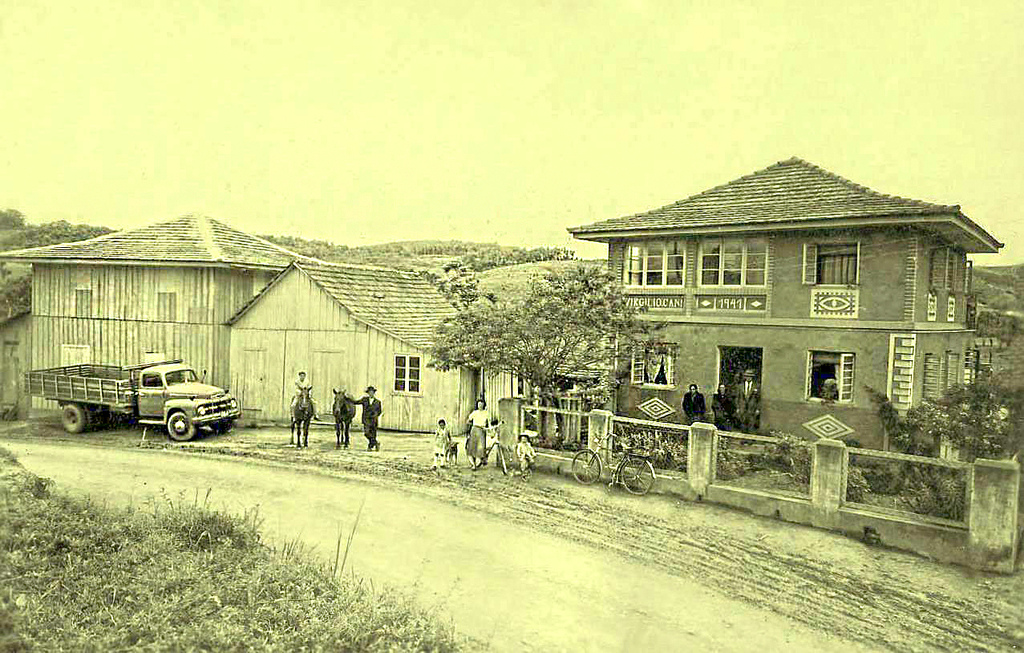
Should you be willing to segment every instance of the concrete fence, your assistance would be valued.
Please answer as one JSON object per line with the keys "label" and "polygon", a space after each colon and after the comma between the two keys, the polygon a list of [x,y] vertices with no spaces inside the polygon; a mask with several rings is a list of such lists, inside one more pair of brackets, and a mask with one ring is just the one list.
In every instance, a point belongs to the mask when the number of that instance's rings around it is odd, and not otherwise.
{"label": "concrete fence", "polygon": [[[776,492],[740,487],[715,479],[720,436],[712,424],[695,423],[688,430],[686,472],[663,473],[659,469],[652,492],[675,495],[692,501],[705,501],[740,508],[756,514],[844,533],[897,549],[918,553],[939,561],[964,565],[976,569],[1012,574],[1020,545],[1019,489],[1021,481],[1020,465],[1015,461],[978,459],[973,463],[961,463],[967,480],[965,520],[955,521],[846,501],[850,451],[842,441],[822,439],[811,444],[810,492],[808,497],[791,496]],[[610,454],[616,416],[608,411],[597,410],[578,414],[587,421],[588,447]],[[572,476],[572,452],[538,450],[538,469]],[[513,434],[523,432],[524,401],[517,399],[501,399],[500,406],[502,418]],[[873,450],[870,455],[920,464],[950,466],[950,462]]]}

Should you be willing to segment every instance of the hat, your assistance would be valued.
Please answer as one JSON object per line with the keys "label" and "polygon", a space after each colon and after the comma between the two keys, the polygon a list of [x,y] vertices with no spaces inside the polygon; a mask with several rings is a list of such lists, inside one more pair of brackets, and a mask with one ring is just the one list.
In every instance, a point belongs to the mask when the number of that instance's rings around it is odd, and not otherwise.
{"label": "hat", "polygon": [[371,385],[366,388],[365,392],[376,392],[377,390],[376,388]]}
{"label": "hat", "polygon": [[744,377],[752,377],[756,376],[756,371],[753,369],[747,369],[743,372]]}

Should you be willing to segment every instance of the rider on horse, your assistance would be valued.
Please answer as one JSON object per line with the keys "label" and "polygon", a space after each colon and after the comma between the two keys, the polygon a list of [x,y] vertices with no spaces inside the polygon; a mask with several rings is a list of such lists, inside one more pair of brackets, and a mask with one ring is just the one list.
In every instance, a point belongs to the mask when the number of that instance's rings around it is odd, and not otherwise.
{"label": "rider on horse", "polygon": [[[304,391],[308,391],[312,388],[312,384],[306,379],[306,372],[300,371],[295,382],[295,393],[291,402],[290,408],[293,413],[297,403]],[[310,401],[312,402],[314,411],[314,419],[319,420],[319,413],[316,401],[310,395]]]}

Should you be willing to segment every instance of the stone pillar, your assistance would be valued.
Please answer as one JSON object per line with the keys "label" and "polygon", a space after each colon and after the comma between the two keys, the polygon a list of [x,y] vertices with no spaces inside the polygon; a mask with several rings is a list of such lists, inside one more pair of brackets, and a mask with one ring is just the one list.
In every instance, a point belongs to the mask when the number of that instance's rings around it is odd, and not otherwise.
{"label": "stone pillar", "polygon": [[810,485],[810,497],[813,506],[818,509],[820,516],[825,517],[825,523],[815,525],[828,527],[828,522],[837,516],[839,507],[845,499],[847,478],[848,456],[845,445],[841,440],[821,439],[814,443]]}
{"label": "stone pillar", "polygon": [[504,423],[500,433],[501,440],[503,444],[508,444],[516,441],[523,430],[522,415],[522,404],[525,402],[520,398],[503,398],[499,400],[499,412],[500,418]]}
{"label": "stone pillar", "polygon": [[1016,461],[977,459],[974,464],[971,482],[969,518],[969,545],[973,566],[983,569],[1005,573],[1013,573],[1019,543],[1018,504],[1019,500],[1020,466]]}
{"label": "stone pillar", "polygon": [[699,499],[705,495],[708,486],[714,481],[717,452],[717,432],[714,425],[706,423],[696,422],[690,426],[688,442],[688,477],[691,488],[697,493]]}
{"label": "stone pillar", "polygon": [[609,463],[609,451],[611,447],[611,440],[613,433],[613,420],[614,416],[612,412],[605,410],[597,409],[592,411],[587,415],[588,423],[588,449],[596,451],[603,447],[605,448],[603,455],[603,462]]}

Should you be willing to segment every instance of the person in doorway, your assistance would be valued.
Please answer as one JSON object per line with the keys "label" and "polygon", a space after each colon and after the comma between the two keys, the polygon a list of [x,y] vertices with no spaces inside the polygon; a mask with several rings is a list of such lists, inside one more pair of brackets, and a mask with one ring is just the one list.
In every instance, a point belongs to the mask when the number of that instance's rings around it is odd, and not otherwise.
{"label": "person in doorway", "polygon": [[[294,383],[295,389],[294,395],[291,404],[290,408],[293,413],[297,402],[304,391],[309,391],[313,388],[311,381],[308,380],[305,371],[299,371],[296,379]],[[314,419],[319,421],[319,409],[316,401],[311,395],[309,400],[313,403]]]}
{"label": "person in doorway", "polygon": [[695,384],[691,384],[682,401],[682,407],[688,424],[692,424],[695,422],[704,421],[706,413],[706,404],[704,395],[699,392],[699,387]]}
{"label": "person in doorway", "polygon": [[735,405],[732,398],[728,393],[725,384],[719,384],[717,390],[712,399],[712,407],[713,417],[716,428],[727,431],[730,430],[735,422]]}
{"label": "person in doorway", "polygon": [[737,426],[744,432],[753,433],[757,431],[760,425],[760,413],[761,391],[759,384],[756,379],[757,375],[756,370],[747,368],[744,372],[742,381],[736,392],[736,410]]}
{"label": "person in doorway", "polygon": [[366,388],[365,395],[356,402],[361,406],[361,418],[364,434],[368,442],[368,451],[380,451],[380,445],[377,439],[377,430],[380,417],[382,413],[382,406],[380,400],[375,397],[376,389],[372,385]]}
{"label": "person in doorway", "polygon": [[475,410],[470,413],[466,423],[470,426],[470,432],[466,447],[467,454],[470,458],[472,469],[475,470],[482,466],[486,451],[486,436],[489,417],[486,408],[486,403],[484,399],[479,399]]}
{"label": "person in doorway", "polygon": [[443,418],[438,420],[437,426],[434,436],[434,444],[433,471],[438,472],[440,467],[445,467],[447,457],[451,444],[451,435],[445,420]]}

